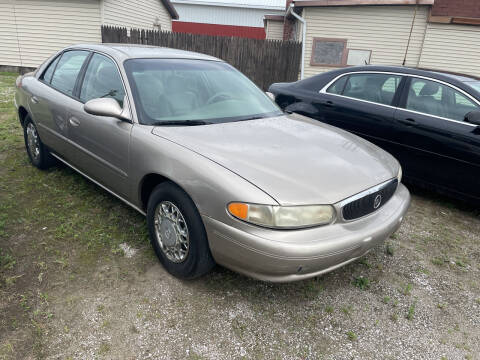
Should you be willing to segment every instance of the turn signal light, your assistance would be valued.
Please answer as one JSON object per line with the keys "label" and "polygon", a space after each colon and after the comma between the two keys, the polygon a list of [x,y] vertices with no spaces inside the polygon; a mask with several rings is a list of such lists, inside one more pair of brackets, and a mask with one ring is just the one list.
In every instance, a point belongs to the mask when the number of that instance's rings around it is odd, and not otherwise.
{"label": "turn signal light", "polygon": [[247,220],[248,216],[248,205],[243,203],[230,203],[228,206],[229,213],[236,217],[245,220]]}

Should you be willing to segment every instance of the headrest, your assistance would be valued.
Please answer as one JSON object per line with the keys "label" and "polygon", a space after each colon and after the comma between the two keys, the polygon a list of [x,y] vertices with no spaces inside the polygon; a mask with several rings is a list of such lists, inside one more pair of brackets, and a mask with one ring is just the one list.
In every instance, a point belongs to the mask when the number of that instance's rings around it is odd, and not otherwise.
{"label": "headrest", "polygon": [[424,86],[420,92],[419,96],[430,96],[434,95],[438,92],[439,88],[439,85],[435,83],[431,82],[427,82]]}

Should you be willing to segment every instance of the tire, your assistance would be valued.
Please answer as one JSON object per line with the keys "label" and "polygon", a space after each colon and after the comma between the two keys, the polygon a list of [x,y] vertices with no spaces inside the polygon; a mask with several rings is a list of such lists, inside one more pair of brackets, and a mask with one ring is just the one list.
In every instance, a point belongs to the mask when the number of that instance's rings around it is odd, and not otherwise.
{"label": "tire", "polygon": [[46,169],[50,167],[55,164],[55,160],[52,156],[47,148],[42,142],[38,134],[37,129],[30,116],[27,115],[24,122],[24,138],[26,150],[31,163],[36,167],[40,169]]}
{"label": "tire", "polygon": [[170,182],[166,182],[159,185],[155,188],[149,198],[147,210],[147,222],[151,243],[157,256],[164,267],[173,276],[184,279],[191,279],[199,277],[211,271],[215,264],[214,260],[211,254],[204,225],[200,215],[193,201],[182,189]]}

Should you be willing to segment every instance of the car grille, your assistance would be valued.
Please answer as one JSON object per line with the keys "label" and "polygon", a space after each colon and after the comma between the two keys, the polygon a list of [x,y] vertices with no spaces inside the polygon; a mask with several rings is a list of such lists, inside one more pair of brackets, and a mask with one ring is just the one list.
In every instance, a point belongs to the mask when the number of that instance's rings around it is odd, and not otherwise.
{"label": "car grille", "polygon": [[386,184],[378,190],[365,196],[344,205],[342,209],[342,215],[345,220],[353,220],[364,216],[374,212],[380,208],[392,197],[396,190],[398,185],[398,179],[394,179]]}

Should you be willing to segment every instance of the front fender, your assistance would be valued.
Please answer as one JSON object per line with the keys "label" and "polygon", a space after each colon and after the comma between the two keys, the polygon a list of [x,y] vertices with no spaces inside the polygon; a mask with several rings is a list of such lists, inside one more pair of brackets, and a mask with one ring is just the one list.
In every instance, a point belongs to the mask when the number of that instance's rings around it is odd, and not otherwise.
{"label": "front fender", "polygon": [[139,189],[146,174],[158,174],[172,181],[182,188],[193,200],[201,214],[225,222],[230,222],[231,218],[227,213],[226,207],[229,202],[238,201],[275,205],[279,204],[273,198],[256,186],[230,170],[199,154],[183,146],[151,133],[152,127],[137,124],[132,128],[130,159],[130,170],[132,182],[131,202],[140,207],[142,202]]}

